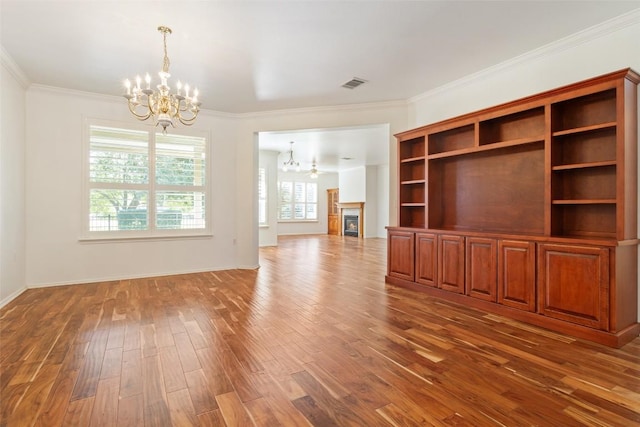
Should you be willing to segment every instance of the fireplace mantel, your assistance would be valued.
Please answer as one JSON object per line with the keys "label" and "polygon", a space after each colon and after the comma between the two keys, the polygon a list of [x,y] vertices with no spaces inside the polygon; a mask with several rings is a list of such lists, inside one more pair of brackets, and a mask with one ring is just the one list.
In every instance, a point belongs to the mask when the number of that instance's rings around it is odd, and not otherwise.
{"label": "fireplace mantel", "polygon": [[339,232],[340,236],[344,235],[344,213],[343,213],[345,209],[356,209],[359,211],[358,218],[358,237],[363,239],[364,209],[364,202],[337,202],[336,205],[338,209],[338,215],[340,223]]}

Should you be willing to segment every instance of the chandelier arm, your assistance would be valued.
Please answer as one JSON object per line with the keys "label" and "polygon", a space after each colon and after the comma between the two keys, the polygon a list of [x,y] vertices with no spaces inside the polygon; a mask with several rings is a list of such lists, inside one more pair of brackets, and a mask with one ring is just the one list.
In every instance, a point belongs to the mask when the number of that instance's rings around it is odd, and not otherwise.
{"label": "chandelier arm", "polygon": [[135,110],[135,106],[134,108],[130,99],[128,103],[128,104],[130,112],[138,119],[144,121],[142,120],[147,120],[150,116],[151,118],[152,112],[150,108],[149,111],[146,115],[138,114]]}
{"label": "chandelier arm", "polygon": [[182,117],[182,115],[178,113],[176,116],[180,122],[181,123],[184,125],[189,126],[193,124],[193,123],[197,117],[197,113],[193,115],[194,116],[190,118],[186,118]]}
{"label": "chandelier arm", "polygon": [[177,98],[173,98],[172,106],[173,108],[173,116],[178,116],[182,110],[181,105],[182,104],[181,100]]}
{"label": "chandelier arm", "polygon": [[[159,104],[158,102],[154,102],[153,95],[149,95],[151,96],[147,96],[147,107],[150,111],[150,115],[155,116],[159,113]],[[155,110],[154,108],[155,105]]]}
{"label": "chandelier arm", "polygon": [[177,107],[176,110],[179,112],[187,111],[189,110],[187,102],[183,102],[179,101],[176,103]]}

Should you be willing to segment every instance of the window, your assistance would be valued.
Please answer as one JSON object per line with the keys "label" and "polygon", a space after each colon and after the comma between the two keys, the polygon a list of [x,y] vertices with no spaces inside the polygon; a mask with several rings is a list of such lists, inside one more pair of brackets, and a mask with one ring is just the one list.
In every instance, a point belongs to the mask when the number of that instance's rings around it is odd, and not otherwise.
{"label": "window", "polygon": [[278,219],[282,221],[294,221],[317,220],[317,182],[281,181],[279,184],[279,200]]}
{"label": "window", "polygon": [[89,124],[88,153],[86,157],[87,209],[87,223],[85,228],[90,236],[99,237],[107,235],[115,237],[149,237],[165,235],[180,235],[207,234],[207,179],[208,145],[205,136],[169,135],[135,129]]}
{"label": "window", "polygon": [[258,215],[259,221],[259,225],[267,225],[267,192],[266,169],[264,168],[258,168],[258,203],[259,211]]}

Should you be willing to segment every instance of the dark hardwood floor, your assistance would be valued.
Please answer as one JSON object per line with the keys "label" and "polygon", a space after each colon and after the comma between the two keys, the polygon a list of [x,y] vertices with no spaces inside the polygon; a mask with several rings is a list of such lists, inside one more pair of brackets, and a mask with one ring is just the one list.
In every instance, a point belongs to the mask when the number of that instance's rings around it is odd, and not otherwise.
{"label": "dark hardwood floor", "polygon": [[618,350],[601,346],[385,284],[386,240],[330,236],[282,237],[277,248],[261,248],[259,271],[235,270],[28,290],[0,311],[0,425],[5,426],[306,426],[585,426],[630,426],[640,424],[640,338]]}

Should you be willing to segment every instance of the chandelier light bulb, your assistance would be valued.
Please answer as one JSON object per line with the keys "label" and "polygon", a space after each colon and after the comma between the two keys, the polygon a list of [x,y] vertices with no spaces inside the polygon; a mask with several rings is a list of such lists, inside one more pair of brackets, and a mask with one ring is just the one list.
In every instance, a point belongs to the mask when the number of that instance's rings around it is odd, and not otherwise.
{"label": "chandelier light bulb", "polygon": [[155,90],[151,88],[151,76],[146,72],[144,79],[146,86],[145,90],[141,88],[142,78],[137,74],[134,88],[127,78],[124,83],[126,91],[123,96],[127,99],[130,112],[137,118],[142,121],[152,118],[157,126],[161,126],[164,135],[168,126],[174,127],[177,122],[187,126],[192,125],[198,115],[201,103],[198,99],[198,89],[193,90],[193,97],[189,98],[189,84],[184,84],[185,96],[180,95],[183,85],[179,80],[177,84],[177,91],[173,94],[167,80],[170,78],[169,68],[170,62],[168,57],[166,39],[168,34],[172,33],[171,28],[160,26],[158,30],[163,36],[164,55],[162,69],[158,74],[160,81]]}

